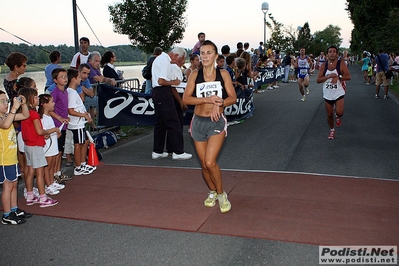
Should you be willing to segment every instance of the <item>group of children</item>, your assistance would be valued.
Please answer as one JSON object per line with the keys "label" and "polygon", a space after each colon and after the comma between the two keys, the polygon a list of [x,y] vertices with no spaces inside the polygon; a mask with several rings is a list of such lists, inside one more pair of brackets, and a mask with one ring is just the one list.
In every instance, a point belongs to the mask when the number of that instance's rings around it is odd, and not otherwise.
{"label": "group of children", "polygon": [[[0,90],[0,184],[3,184],[2,201],[4,212],[2,219],[2,224],[21,224],[33,215],[18,208],[17,201],[17,182],[22,170],[25,181],[26,191],[26,205],[38,204],[42,208],[57,205],[58,201],[47,196],[47,194],[55,195],[65,187],[65,183],[60,181],[61,170],[61,159],[64,148],[67,127],[72,133],[74,145],[74,175],[84,175],[91,174],[97,168],[86,164],[87,147],[89,142],[86,135],[85,124],[92,121],[90,115],[86,110],[82,100],[76,90],[81,81],[78,70],[57,68],[52,71],[52,77],[57,87],[50,94],[43,94],[39,95],[37,90],[26,85],[20,88],[17,83],[18,97],[9,100],[4,92]],[[14,125],[15,121],[20,121],[21,130],[17,137]],[[20,164],[18,164],[18,148],[25,155],[20,157]],[[34,177],[36,177],[37,190],[34,186]],[[10,110],[8,105],[12,102]]]}

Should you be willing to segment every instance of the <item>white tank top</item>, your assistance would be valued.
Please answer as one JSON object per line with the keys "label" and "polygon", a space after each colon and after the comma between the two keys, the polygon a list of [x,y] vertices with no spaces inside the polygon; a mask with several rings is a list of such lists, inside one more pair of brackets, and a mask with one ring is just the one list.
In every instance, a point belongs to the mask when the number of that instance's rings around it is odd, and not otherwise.
{"label": "white tank top", "polygon": [[299,55],[297,59],[298,65],[298,75],[304,76],[308,75],[308,71],[310,68],[310,66],[308,60],[308,56],[306,56],[302,59]]}
{"label": "white tank top", "polygon": [[319,60],[319,66],[323,65],[322,64],[326,62],[326,57],[325,56],[321,57],[320,55]]}
{"label": "white tank top", "polygon": [[[345,95],[345,91],[340,80],[338,80],[336,84],[333,84],[332,82],[332,78],[330,78],[323,83],[323,98],[329,100],[335,100],[344,95]],[[327,69],[325,76],[334,73],[338,75],[338,73],[336,69],[332,70],[332,71]]]}

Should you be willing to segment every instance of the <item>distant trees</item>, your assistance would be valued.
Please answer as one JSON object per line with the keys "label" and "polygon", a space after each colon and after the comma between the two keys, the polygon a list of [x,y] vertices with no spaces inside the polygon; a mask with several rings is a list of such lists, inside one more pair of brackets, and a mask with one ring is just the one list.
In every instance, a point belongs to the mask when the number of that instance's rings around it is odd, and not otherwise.
{"label": "distant trees", "polygon": [[132,44],[147,53],[152,53],[154,48],[158,46],[166,50],[182,40],[186,25],[186,21],[183,15],[186,10],[188,0],[177,0],[173,1],[165,0],[123,0],[123,2],[108,6],[111,18],[110,19],[114,26],[114,30],[116,33],[128,35]]}
{"label": "distant trees", "polygon": [[266,22],[267,26],[271,31],[271,37],[268,42],[267,46],[271,45],[273,47],[282,51],[286,51],[294,49],[293,48],[292,40],[291,36],[287,35],[285,31],[284,26],[282,23],[276,21],[272,14],[273,13],[269,13],[269,17],[272,23]]}
{"label": "distant trees", "polygon": [[36,62],[36,63],[40,64],[44,64],[49,62],[49,60],[48,53],[47,53],[43,51],[39,51],[41,52],[37,53],[35,58]]}
{"label": "distant trees", "polygon": [[321,31],[317,31],[312,34],[309,23],[305,22],[303,26],[300,27],[300,30],[291,26],[286,26],[281,23],[276,21],[272,14],[268,14],[271,22],[267,22],[267,26],[271,31],[271,38],[267,42],[266,46],[271,45],[274,49],[278,49],[284,52],[290,51],[294,52],[299,50],[299,48],[304,47],[308,53],[312,53],[318,55],[321,51],[325,51],[328,45],[335,45],[339,48],[342,42],[340,30],[341,32],[341,27],[330,25]]}
{"label": "distant trees", "polygon": [[331,45],[333,45],[339,47],[342,42],[341,33],[340,34],[341,28],[338,26],[334,26],[330,24],[324,30],[315,32],[312,37],[313,40],[310,49],[312,51],[317,51],[316,55],[317,54],[318,54],[322,51],[327,52],[327,47]]}
{"label": "distant trees", "polygon": [[361,52],[365,50],[377,52],[380,48],[387,52],[399,51],[399,1],[395,0],[381,0],[377,1],[369,0],[347,0],[347,10],[354,26],[352,31],[351,50],[358,52]]}
{"label": "distant trees", "polygon": [[308,22],[306,22],[301,28],[298,33],[297,42],[296,44],[299,50],[302,46],[303,47],[306,49],[307,53],[310,53],[309,49],[310,50],[313,39],[311,32],[311,30]]}
{"label": "distant trees", "polygon": [[[46,46],[38,45],[40,46],[35,45],[31,46],[23,43],[22,44],[6,43],[2,42],[0,45],[0,63],[4,64],[6,57],[12,52],[20,52],[25,54],[28,58],[28,64],[44,64],[51,63],[48,56],[50,52],[54,50],[58,50],[61,54],[61,63],[70,63],[72,58],[75,53],[75,48],[72,46],[68,46],[64,44],[58,46],[50,45]],[[99,51],[102,55],[105,51],[110,50],[116,53],[119,62],[131,62],[135,61],[142,62],[146,62],[148,56],[152,54],[151,52],[147,54],[142,51],[136,47],[132,47],[131,45],[125,45],[111,46],[106,48],[101,46],[91,45],[90,47],[90,51]]]}

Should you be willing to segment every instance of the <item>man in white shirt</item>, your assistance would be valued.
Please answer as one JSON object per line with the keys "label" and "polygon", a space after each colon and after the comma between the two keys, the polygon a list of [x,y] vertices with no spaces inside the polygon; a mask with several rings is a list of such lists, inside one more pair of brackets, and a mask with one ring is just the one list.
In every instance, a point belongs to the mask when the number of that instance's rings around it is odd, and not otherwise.
{"label": "man in white shirt", "polygon": [[87,63],[90,52],[88,51],[90,44],[90,42],[88,38],[87,37],[84,37],[80,38],[80,51],[75,54],[72,59],[70,66],[71,68],[78,69],[80,64]]}
{"label": "man in white shirt", "polygon": [[152,67],[152,82],[153,88],[152,97],[155,111],[154,142],[152,157],[154,160],[168,157],[168,152],[164,151],[166,134],[168,137],[168,141],[173,160],[184,160],[192,158],[192,154],[184,153],[184,145],[183,132],[178,114],[176,110],[175,101],[171,86],[178,86],[181,82],[178,78],[172,77],[173,73],[172,62],[177,62],[186,58],[186,52],[182,47],[177,47],[167,54],[163,52],[154,60]]}

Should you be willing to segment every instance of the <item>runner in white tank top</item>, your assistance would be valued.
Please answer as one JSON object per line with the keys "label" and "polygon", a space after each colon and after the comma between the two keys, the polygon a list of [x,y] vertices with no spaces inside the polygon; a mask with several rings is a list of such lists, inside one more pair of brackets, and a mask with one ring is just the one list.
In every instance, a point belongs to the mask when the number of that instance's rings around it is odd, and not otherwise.
{"label": "runner in white tank top", "polygon": [[317,83],[323,83],[323,96],[325,103],[327,114],[327,119],[330,129],[328,139],[335,139],[334,116],[334,105],[335,107],[335,123],[338,128],[342,124],[341,118],[343,114],[344,104],[344,100],[345,90],[343,86],[344,82],[351,79],[350,73],[345,62],[341,60],[338,60],[338,48],[334,46],[330,46],[328,49],[327,61],[320,68],[317,79]]}
{"label": "runner in white tank top", "polygon": [[[323,84],[323,97],[325,100],[334,101],[338,99],[340,97],[345,95],[345,91],[342,85],[341,80],[338,80],[334,85],[333,81],[333,78],[328,78]],[[332,70],[327,69],[325,76],[329,76],[331,74],[336,74],[333,76],[339,76],[337,69]]]}
{"label": "runner in white tank top", "polygon": [[309,88],[308,90],[309,82],[309,70],[312,64],[310,57],[306,55],[305,51],[305,47],[300,49],[300,54],[297,58],[295,66],[298,70],[298,78],[297,82],[299,87],[299,90],[302,96],[301,101],[305,101],[306,99],[305,92],[306,90],[306,94],[309,94]]}
{"label": "runner in white tank top", "polygon": [[325,57],[324,52],[321,52],[317,60],[317,64],[320,69],[320,67],[321,65],[326,62],[326,55]]}

